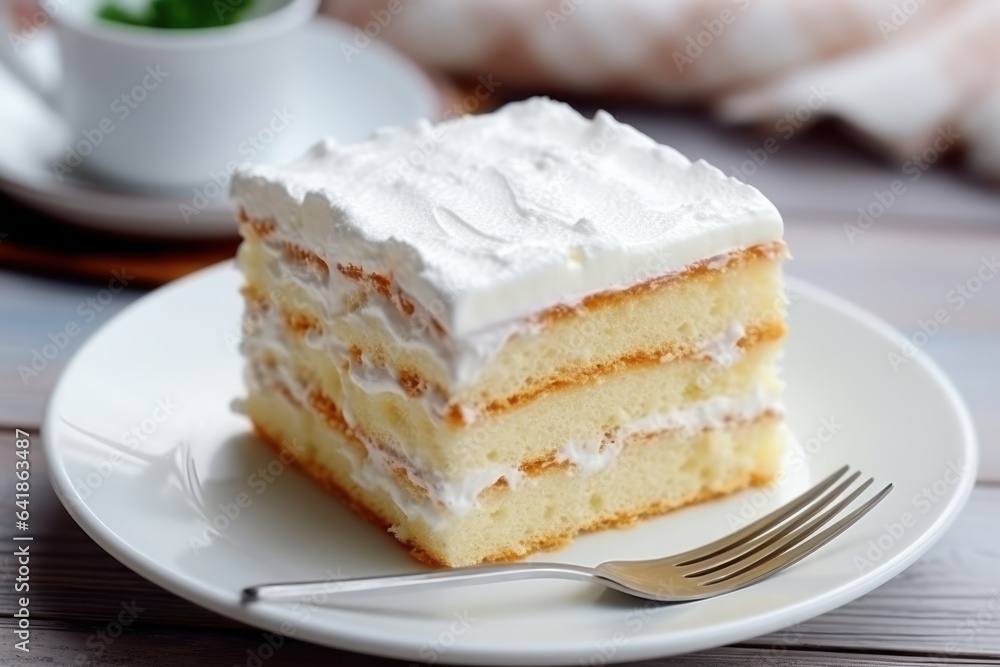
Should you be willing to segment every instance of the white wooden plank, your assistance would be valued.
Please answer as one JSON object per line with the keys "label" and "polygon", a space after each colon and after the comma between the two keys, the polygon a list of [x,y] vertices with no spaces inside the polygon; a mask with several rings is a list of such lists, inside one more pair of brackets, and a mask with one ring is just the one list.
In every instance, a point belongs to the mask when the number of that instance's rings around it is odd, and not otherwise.
{"label": "white wooden plank", "polygon": [[97,331],[102,324],[143,293],[129,289],[113,295],[101,284],[79,284],[4,271],[0,271],[0,424],[26,427],[40,424],[44,405],[61,370],[83,342]]}
{"label": "white wooden plank", "polygon": [[[111,642],[99,633],[109,621],[90,625],[45,621],[37,622],[32,638],[31,653],[18,657],[18,664],[37,665],[97,664],[102,665],[181,667],[192,665],[266,665],[272,667],[299,665],[332,665],[348,667],[415,667],[413,663],[350,653],[304,643],[293,639],[281,641],[278,650],[268,650],[269,643],[263,632],[248,628],[201,630],[196,628],[152,627],[141,618]],[[727,647],[693,654],[629,663],[622,667],[891,667],[914,667],[951,665],[970,666],[993,666],[998,664],[995,656],[941,658],[916,654],[840,653],[815,649],[799,649],[775,652],[747,647]],[[11,636],[10,619],[5,619],[0,623],[5,635]],[[82,658],[90,662],[74,663]]]}

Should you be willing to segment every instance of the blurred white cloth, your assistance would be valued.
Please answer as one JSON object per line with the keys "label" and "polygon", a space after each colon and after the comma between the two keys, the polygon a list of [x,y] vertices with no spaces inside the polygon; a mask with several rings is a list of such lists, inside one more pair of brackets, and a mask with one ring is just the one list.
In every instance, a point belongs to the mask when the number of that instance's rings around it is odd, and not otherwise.
{"label": "blurred white cloth", "polygon": [[[386,39],[424,65],[463,75],[485,75],[512,88],[589,95],[603,100],[613,96],[710,105],[720,119],[728,122],[765,124],[777,137],[786,136],[822,116],[841,118],[896,161],[932,163],[961,144],[968,165],[983,177],[1000,178],[1000,4],[996,0],[326,0],[326,11],[358,26],[356,47],[369,37]],[[345,45],[345,57],[350,58],[351,45]]]}

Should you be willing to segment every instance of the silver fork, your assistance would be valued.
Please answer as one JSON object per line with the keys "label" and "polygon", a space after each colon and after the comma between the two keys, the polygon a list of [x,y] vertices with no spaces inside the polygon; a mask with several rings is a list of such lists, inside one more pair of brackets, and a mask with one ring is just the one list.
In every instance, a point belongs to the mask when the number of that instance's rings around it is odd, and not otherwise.
{"label": "silver fork", "polygon": [[391,589],[415,589],[445,585],[470,585],[539,578],[558,578],[596,583],[637,597],[666,602],[683,602],[714,597],[749,586],[790,566],[826,544],[860,519],[886,497],[893,487],[890,483],[867,501],[831,525],[832,521],[874,483],[871,477],[837,502],[861,476],[859,470],[847,476],[849,467],[845,466],[796,499],[733,534],[701,547],[668,557],[642,561],[609,561],[592,568],[567,564],[534,562],[463,567],[425,573],[304,582],[266,584],[245,588],[242,593],[242,602],[304,600],[320,593],[340,594]]}

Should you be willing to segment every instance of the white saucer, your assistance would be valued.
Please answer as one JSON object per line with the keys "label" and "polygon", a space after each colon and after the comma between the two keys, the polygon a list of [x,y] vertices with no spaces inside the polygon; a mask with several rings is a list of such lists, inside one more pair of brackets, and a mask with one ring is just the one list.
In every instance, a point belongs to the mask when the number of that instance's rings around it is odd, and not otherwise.
{"label": "white saucer", "polygon": [[[70,174],[60,183],[49,165],[63,155],[65,146],[70,140],[69,131],[61,120],[0,63],[0,190],[56,217],[91,228],[117,233],[178,239],[234,236],[236,229],[226,192],[219,194],[187,224],[181,214],[181,203],[192,204],[194,189],[173,195],[145,195],[104,188]],[[364,139],[377,127],[404,123],[423,117],[434,119],[441,115],[441,97],[425,73],[391,48],[375,41],[346,62],[340,44],[354,40],[353,29],[321,15],[303,30],[304,50],[311,55],[301,65],[311,71],[306,78],[313,83],[293,105],[300,110],[295,120],[293,154],[303,152],[322,136],[331,136],[344,143]]]}
{"label": "white saucer", "polygon": [[568,547],[537,558],[592,565],[607,559],[651,558],[693,547],[731,532],[734,517],[760,515],[846,463],[896,488],[880,506],[830,545],[772,579],[733,594],[687,605],[659,606],[574,582],[527,582],[384,597],[332,607],[298,604],[239,604],[239,590],[254,583],[414,571],[421,568],[391,537],[355,516],[248,434],[248,421],[230,411],[230,402],[241,394],[241,362],[235,348],[240,330],[240,278],[230,263],[199,272],[155,292],[131,306],[87,341],[60,378],[47,410],[44,438],[54,488],[77,522],[113,556],[150,580],[200,605],[252,625],[321,644],[421,662],[477,664],[604,664],[694,651],[747,639],[798,623],[857,598],[904,569],[932,546],[956,517],[974,485],[978,453],[970,418],[953,386],[922,353],[894,371],[886,353],[899,350],[902,336],[856,307],[806,284],[791,280],[792,302],[786,363],[787,413],[799,446],[791,451],[784,483],[684,509],[628,528],[581,536]]}

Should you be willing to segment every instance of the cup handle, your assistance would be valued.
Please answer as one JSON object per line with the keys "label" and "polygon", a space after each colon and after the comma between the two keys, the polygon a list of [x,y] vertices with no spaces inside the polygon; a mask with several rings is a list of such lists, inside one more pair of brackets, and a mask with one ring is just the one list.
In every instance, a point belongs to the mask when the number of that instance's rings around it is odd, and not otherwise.
{"label": "cup handle", "polygon": [[61,77],[59,69],[58,47],[53,34],[44,34],[51,31],[53,18],[33,0],[15,0],[11,2],[0,2],[0,32],[9,37],[0,41],[0,63],[51,108],[56,109],[56,91]]}

